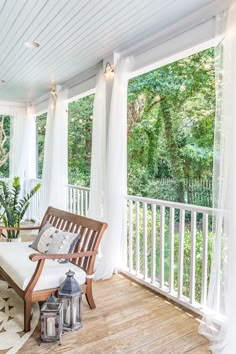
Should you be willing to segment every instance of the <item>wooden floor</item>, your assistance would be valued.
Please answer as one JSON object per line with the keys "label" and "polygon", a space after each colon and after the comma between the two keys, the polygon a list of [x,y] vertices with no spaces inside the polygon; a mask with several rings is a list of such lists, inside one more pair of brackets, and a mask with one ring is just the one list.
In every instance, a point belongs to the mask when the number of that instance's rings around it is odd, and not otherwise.
{"label": "wooden floor", "polygon": [[206,339],[198,334],[199,319],[195,318],[192,314],[188,313],[154,293],[143,287],[120,275],[115,275],[112,279],[104,281],[94,282],[94,293],[97,306],[96,310],[90,310],[86,302],[83,298],[83,327],[79,332],[67,333],[62,336],[62,347],[55,344],[42,344],[38,347],[39,337],[39,328],[37,328],[32,336],[18,353],[33,354],[42,353],[94,353],[157,353],[210,353],[207,348],[208,343]]}

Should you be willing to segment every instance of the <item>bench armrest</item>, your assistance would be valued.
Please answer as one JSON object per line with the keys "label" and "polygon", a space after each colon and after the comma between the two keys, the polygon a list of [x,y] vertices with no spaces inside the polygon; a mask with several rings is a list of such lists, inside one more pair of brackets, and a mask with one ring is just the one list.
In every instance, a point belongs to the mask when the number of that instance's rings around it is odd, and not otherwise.
{"label": "bench armrest", "polygon": [[0,232],[5,230],[8,231],[12,231],[25,230],[23,231],[28,230],[37,230],[41,227],[40,226],[24,227],[10,227],[0,226]]}
{"label": "bench armrest", "polygon": [[99,252],[95,251],[86,251],[88,252],[83,252],[64,254],[47,254],[39,253],[31,254],[29,257],[30,260],[34,262],[36,261],[50,259],[52,260],[57,259],[72,259],[86,257],[92,256],[97,254]]}

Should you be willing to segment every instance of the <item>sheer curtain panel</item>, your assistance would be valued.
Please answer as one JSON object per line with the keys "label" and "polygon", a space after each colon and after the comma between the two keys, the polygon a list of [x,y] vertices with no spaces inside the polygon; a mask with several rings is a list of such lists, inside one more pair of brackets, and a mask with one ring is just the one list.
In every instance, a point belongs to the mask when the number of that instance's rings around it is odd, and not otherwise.
{"label": "sheer curtain panel", "polygon": [[101,249],[102,256],[97,266],[95,273],[95,279],[105,279],[111,277],[113,273],[119,265],[122,249],[122,243],[126,228],[125,223],[125,210],[127,190],[127,99],[128,77],[131,64],[130,59],[120,59],[115,70],[113,87],[112,91],[111,104],[108,127],[107,149],[106,166],[105,186],[104,197],[104,219],[108,224],[108,228],[102,240]]}
{"label": "sheer curtain panel", "polygon": [[67,140],[68,142],[67,125],[67,90],[62,90],[58,86],[56,92],[52,92],[50,97],[47,117],[45,141],[42,184],[42,197],[40,210],[42,216],[45,212],[48,206],[52,206],[66,210],[67,194],[66,186],[68,179],[68,147]]}
{"label": "sheer curtain panel", "polygon": [[214,207],[216,207],[214,229],[214,247],[212,255],[212,261],[210,281],[208,293],[208,301],[203,323],[200,327],[200,332],[208,337],[211,342],[211,348],[213,353],[219,353],[230,354],[235,353],[236,343],[236,249],[236,135],[236,20],[236,5],[234,1],[228,11],[226,25],[223,32],[225,20],[225,14],[218,17],[218,32],[222,32],[222,38],[221,42],[216,49],[216,65],[217,99],[215,129],[214,160],[214,188],[213,193]]}
{"label": "sheer curtain panel", "polygon": [[34,139],[35,135],[35,121],[30,109],[21,108],[17,108],[12,114],[11,134],[10,155],[10,176],[11,180],[14,176],[19,176],[22,184],[24,183],[27,178],[31,177],[35,177],[35,171],[36,155],[34,155],[36,143]]}
{"label": "sheer curtain panel", "polygon": [[92,149],[91,170],[90,193],[88,216],[101,221],[104,217],[104,179],[105,175],[106,155],[106,91],[104,73],[102,69],[97,75],[96,80],[96,90],[94,103],[93,116],[92,141]]}

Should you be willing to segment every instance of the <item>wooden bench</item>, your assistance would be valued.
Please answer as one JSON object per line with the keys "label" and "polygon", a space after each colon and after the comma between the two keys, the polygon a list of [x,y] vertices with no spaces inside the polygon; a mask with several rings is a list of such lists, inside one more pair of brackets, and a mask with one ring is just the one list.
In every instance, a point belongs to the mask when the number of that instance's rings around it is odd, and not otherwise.
{"label": "wooden bench", "polygon": [[[34,272],[27,286],[24,290],[17,285],[2,267],[0,267],[0,276],[8,282],[11,287],[15,290],[24,301],[24,329],[26,332],[30,330],[31,308],[33,302],[44,301],[52,294],[56,292],[59,288],[51,288],[40,290],[35,290],[35,288],[45,265],[45,261],[49,260],[68,259],[73,264],[79,267],[86,273],[86,278],[85,283],[81,286],[91,309],[96,307],[93,297],[92,288],[92,280],[95,261],[101,239],[104,232],[107,227],[106,223],[94,220],[67,212],[55,208],[49,207],[46,212],[41,224],[38,228],[39,232],[44,225],[48,222],[56,228],[61,230],[80,234],[80,238],[75,247],[73,254],[48,254],[36,253],[28,248],[28,252],[32,253],[29,257],[29,262],[37,262]],[[0,232],[0,236],[6,228],[1,227]],[[21,264],[18,264],[20,273]],[[7,257],[11,257],[10,251]],[[12,243],[9,243],[8,250]],[[13,263],[16,260],[12,259]]]}

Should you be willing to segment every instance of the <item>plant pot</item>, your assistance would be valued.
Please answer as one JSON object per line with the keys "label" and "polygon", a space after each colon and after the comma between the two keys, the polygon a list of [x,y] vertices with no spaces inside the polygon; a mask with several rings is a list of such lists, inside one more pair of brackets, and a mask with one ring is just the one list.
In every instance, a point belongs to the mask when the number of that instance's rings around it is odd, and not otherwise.
{"label": "plant pot", "polygon": [[19,238],[10,238],[12,239],[8,238],[7,241],[8,242],[21,242],[21,237],[17,237]]}

